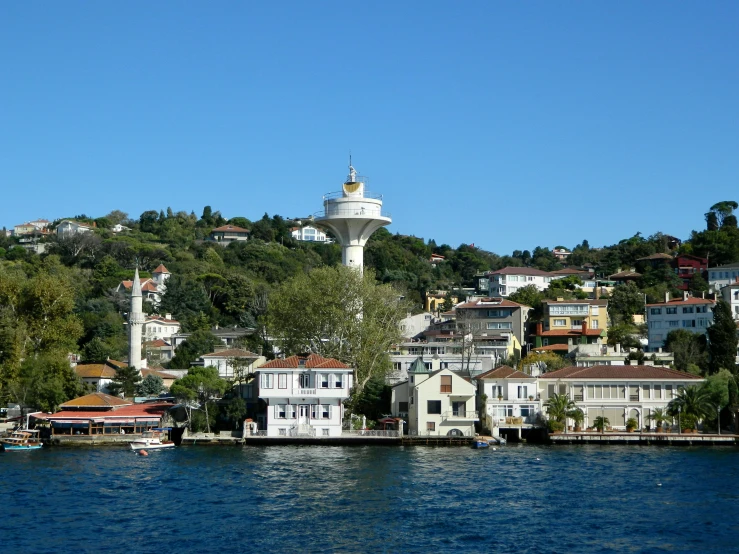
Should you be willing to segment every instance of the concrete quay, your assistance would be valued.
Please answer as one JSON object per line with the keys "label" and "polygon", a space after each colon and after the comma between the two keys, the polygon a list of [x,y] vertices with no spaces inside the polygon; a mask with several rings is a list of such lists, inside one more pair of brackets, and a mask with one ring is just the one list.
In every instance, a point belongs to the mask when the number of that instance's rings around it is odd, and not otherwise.
{"label": "concrete quay", "polygon": [[715,445],[736,446],[739,435],[726,435],[690,433],[653,433],[639,432],[635,433],[621,432],[608,432],[604,433],[590,432],[569,432],[549,435],[549,442],[554,445],[561,444],[620,444],[643,445],[663,445],[667,446],[676,445],[704,445],[708,446]]}

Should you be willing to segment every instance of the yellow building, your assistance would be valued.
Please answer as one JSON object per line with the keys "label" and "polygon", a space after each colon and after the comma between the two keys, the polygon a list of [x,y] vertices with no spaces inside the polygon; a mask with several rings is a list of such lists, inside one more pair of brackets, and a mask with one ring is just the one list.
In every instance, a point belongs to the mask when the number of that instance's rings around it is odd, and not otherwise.
{"label": "yellow building", "polygon": [[544,321],[538,324],[535,335],[535,347],[552,347],[549,349],[567,351],[568,345],[581,344],[605,344],[607,339],[608,317],[607,310],[608,300],[566,300],[559,298],[555,300],[543,300]]}

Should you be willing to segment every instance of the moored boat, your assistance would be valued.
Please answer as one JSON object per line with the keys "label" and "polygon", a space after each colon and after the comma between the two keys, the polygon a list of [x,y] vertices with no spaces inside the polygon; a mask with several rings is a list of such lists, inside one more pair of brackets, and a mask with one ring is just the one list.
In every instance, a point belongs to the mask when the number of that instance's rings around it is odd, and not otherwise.
{"label": "moored boat", "polygon": [[472,446],[476,449],[487,448],[490,446],[488,441],[487,440],[476,438],[478,439],[474,439]]}
{"label": "moored boat", "polygon": [[161,437],[162,435],[161,431],[145,431],[140,438],[133,439],[130,443],[131,450],[147,450],[167,448],[173,447],[176,445],[171,441],[162,441]]}
{"label": "moored boat", "polygon": [[0,439],[0,443],[5,451],[11,452],[14,451],[21,451],[36,450],[42,448],[42,444],[39,438],[39,430],[19,429],[20,430],[13,431],[10,436]]}

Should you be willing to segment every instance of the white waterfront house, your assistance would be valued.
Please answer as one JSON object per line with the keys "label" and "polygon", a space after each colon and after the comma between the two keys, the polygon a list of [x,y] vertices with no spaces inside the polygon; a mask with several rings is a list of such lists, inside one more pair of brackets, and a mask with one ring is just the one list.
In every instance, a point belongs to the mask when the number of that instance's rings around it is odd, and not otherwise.
{"label": "white waterfront house", "polygon": [[541,410],[537,378],[504,365],[475,377],[481,388],[481,397],[485,398],[483,427],[491,430],[497,436],[496,428],[513,424],[532,424],[536,423]]}
{"label": "white waterfront house", "polygon": [[471,381],[448,369],[429,370],[420,359],[409,370],[408,380],[393,387],[393,405],[394,415],[404,414],[403,409],[407,407],[408,430],[411,435],[456,436],[475,436],[475,422],[479,419],[475,407],[475,397],[476,387]]}
{"label": "white waterfront house", "polygon": [[634,365],[610,366],[601,365],[588,367],[569,367],[541,375],[538,379],[541,400],[545,403],[554,393],[567,394],[585,414],[585,427],[592,427],[597,416],[606,416],[614,429],[625,429],[627,419],[634,417],[637,421],[639,428],[655,427],[655,423],[648,418],[655,408],[666,408],[669,402],[674,399],[679,389],[702,383],[703,379],[699,376],[659,366],[644,366]]}
{"label": "white waterfront house", "polygon": [[258,397],[266,403],[266,410],[258,419],[260,429],[265,429],[268,437],[294,436],[319,437],[340,437],[342,432],[343,410],[343,402],[349,398],[353,382],[353,369],[335,359],[323,357],[317,354],[304,354],[269,361],[257,369]]}
{"label": "white waterfront house", "polygon": [[682,329],[695,333],[704,334],[713,322],[713,308],[716,303],[712,300],[692,297],[688,297],[686,292],[683,298],[670,300],[668,293],[663,303],[648,304],[646,308],[648,331],[648,351],[654,352],[663,347],[667,335],[671,330]]}

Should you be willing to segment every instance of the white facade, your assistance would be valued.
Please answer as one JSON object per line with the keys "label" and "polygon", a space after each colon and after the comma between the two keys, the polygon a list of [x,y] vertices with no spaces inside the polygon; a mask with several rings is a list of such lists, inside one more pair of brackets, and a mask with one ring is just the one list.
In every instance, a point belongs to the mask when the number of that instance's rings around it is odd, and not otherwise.
{"label": "white facade", "polygon": [[734,320],[739,320],[739,282],[724,286],[721,290],[721,295],[724,301],[728,303],[730,306],[732,314]]}
{"label": "white facade", "polygon": [[252,373],[267,361],[263,356],[241,349],[229,349],[202,355],[199,362],[192,364],[207,367],[214,367],[218,369],[219,377],[229,380],[233,379],[238,376],[235,373],[240,372],[244,375]]}
{"label": "white facade", "polygon": [[59,224],[56,228],[56,232],[58,236],[63,236],[73,234],[88,232],[92,231],[92,227],[90,225],[76,222],[72,221],[65,220]]}
{"label": "white facade", "polygon": [[541,402],[539,396],[538,379],[507,366],[501,366],[493,370],[481,375],[476,378],[480,384],[482,394],[486,396],[484,407],[485,411],[483,426],[491,431],[494,435],[498,435],[498,428],[512,425],[535,424],[541,412]]}
{"label": "white facade", "polygon": [[136,267],[132,288],[130,310],[128,323],[129,325],[129,350],[128,365],[140,370],[146,366],[146,359],[142,360],[141,354],[142,342],[142,332],[145,319],[142,308],[142,292],[138,270]]}
{"label": "white facade", "polygon": [[713,309],[715,302],[707,299],[689,297],[683,299],[671,300],[661,303],[647,305],[646,311],[648,330],[648,351],[652,352],[657,351],[664,346],[665,339],[670,331],[678,329],[684,329],[694,333],[704,334],[713,322]]}
{"label": "white facade", "polygon": [[299,241],[314,242],[329,243],[327,244],[333,243],[333,240],[329,238],[325,232],[310,225],[307,225],[302,227],[291,229],[291,237]]}
{"label": "white facade", "polygon": [[429,312],[423,312],[418,314],[412,315],[410,312],[400,323],[400,328],[403,338],[410,339],[415,337],[424,331],[427,330],[433,321],[433,315]]}
{"label": "white facade", "polygon": [[739,276],[739,263],[734,263],[708,269],[708,274],[709,292],[718,292],[725,286],[738,282]]}
{"label": "white facade", "polygon": [[611,426],[616,429],[624,429],[628,418],[636,418],[639,429],[648,427],[655,428],[655,423],[648,418],[655,408],[666,408],[669,402],[675,398],[679,389],[702,383],[703,379],[698,376],[658,366],[597,366],[585,368],[571,367],[542,375],[538,380],[540,396],[543,403],[555,393],[567,394],[585,414],[584,427],[592,427],[597,416],[604,416],[608,418]]}
{"label": "white facade", "polygon": [[353,382],[353,374],[352,369],[335,360],[312,354],[307,356],[293,356],[283,360],[273,360],[263,365],[256,371],[258,387],[258,397],[267,403],[266,412],[260,419],[260,429],[266,429],[267,437],[341,437],[344,412],[343,402],[349,398]]}
{"label": "white facade", "polygon": [[[479,420],[475,407],[476,386],[449,369],[441,369],[433,372],[410,372],[407,386],[408,420],[408,430],[411,435],[447,436],[475,436],[475,422]],[[402,386],[393,388],[398,391],[393,403],[405,402],[399,395],[405,391]]]}
{"label": "white facade", "polygon": [[552,275],[551,273],[532,268],[524,268],[509,267],[496,271],[488,272],[489,284],[489,295],[493,297],[506,297],[515,292],[520,288],[532,285],[536,286],[539,291],[543,291],[547,289],[551,281],[563,277],[562,275]]}
{"label": "white facade", "polygon": [[169,341],[173,335],[179,333],[180,327],[180,323],[172,318],[171,314],[166,314],[164,317],[156,315],[152,315],[146,316],[143,326],[143,335],[145,341],[153,341],[159,339]]}

